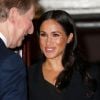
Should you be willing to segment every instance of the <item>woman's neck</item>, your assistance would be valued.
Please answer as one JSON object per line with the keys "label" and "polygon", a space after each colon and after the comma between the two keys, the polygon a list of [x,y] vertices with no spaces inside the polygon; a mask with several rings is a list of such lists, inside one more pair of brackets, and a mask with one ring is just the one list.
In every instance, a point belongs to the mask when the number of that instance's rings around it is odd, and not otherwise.
{"label": "woman's neck", "polygon": [[42,70],[43,72],[44,79],[46,80],[53,85],[55,85],[56,81],[57,78],[60,73],[63,69],[61,62],[56,61],[46,60],[43,64]]}
{"label": "woman's neck", "polygon": [[50,69],[56,71],[62,71],[63,70],[63,66],[61,62],[62,61],[56,60],[48,59],[50,60],[47,59],[44,63],[44,67],[48,68],[50,71]]}

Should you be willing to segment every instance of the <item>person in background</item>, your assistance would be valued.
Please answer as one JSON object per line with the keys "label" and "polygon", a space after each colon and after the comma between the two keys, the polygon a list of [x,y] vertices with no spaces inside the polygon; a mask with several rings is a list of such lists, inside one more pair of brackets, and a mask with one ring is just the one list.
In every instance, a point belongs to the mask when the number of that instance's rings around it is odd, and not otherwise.
{"label": "person in background", "polygon": [[37,31],[41,53],[40,61],[30,67],[29,70],[28,74],[29,74],[28,78],[29,82],[29,100],[98,100],[100,99],[99,96],[97,86],[97,82],[93,74],[93,76],[92,76],[90,71],[89,70],[89,63],[82,58],[78,49],[77,42],[77,37],[75,24],[71,15],[66,12],[67,11],[59,10],[52,10],[45,12],[39,19],[37,23]]}
{"label": "person in background", "polygon": [[26,73],[26,69],[24,64],[20,56],[14,52],[15,51],[11,49],[21,46],[22,42],[24,38],[27,34],[32,34],[34,30],[34,27],[32,21],[35,15],[35,4],[38,3],[34,0],[0,0],[0,100],[27,100],[27,86]]}

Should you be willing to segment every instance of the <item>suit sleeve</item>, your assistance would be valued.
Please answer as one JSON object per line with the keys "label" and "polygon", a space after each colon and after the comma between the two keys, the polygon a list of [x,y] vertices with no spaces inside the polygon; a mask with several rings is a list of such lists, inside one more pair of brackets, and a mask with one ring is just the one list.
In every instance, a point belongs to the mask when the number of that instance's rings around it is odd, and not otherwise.
{"label": "suit sleeve", "polygon": [[1,88],[0,92],[1,90],[0,96],[0,100],[27,100],[27,90],[26,75],[26,70],[25,65],[24,65],[22,60],[19,55],[15,54],[11,55],[10,57],[6,58],[2,65],[0,67],[2,67],[2,72],[0,78],[0,82],[1,80],[0,85],[0,90]]}

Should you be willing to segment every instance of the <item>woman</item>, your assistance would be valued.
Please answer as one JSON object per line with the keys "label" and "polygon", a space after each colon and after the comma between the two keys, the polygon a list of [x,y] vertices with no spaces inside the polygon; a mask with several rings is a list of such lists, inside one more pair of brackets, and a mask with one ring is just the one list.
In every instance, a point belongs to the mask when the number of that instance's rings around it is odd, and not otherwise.
{"label": "woman", "polygon": [[96,93],[96,89],[97,83],[94,79],[93,80],[88,71],[89,70],[86,70],[85,64],[83,65],[79,55],[76,49],[77,42],[77,38],[76,33],[74,22],[72,18],[67,12],[60,10],[50,10],[52,11],[45,12],[40,18],[38,22],[38,27],[37,25],[38,31],[39,41],[41,52],[41,57],[40,62],[37,63],[33,65],[29,71],[29,92],[30,100],[100,100],[94,95],[98,95]]}

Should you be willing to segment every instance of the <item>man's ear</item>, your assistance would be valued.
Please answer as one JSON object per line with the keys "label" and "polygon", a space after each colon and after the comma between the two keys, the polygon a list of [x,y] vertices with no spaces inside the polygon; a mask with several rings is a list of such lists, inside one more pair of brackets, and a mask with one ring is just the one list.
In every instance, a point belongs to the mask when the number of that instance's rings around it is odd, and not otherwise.
{"label": "man's ear", "polygon": [[70,33],[70,35],[68,37],[67,43],[70,43],[73,39],[73,33]]}
{"label": "man's ear", "polygon": [[13,22],[14,23],[18,15],[18,9],[14,7],[10,9],[9,13],[8,18],[10,21],[11,22]]}

